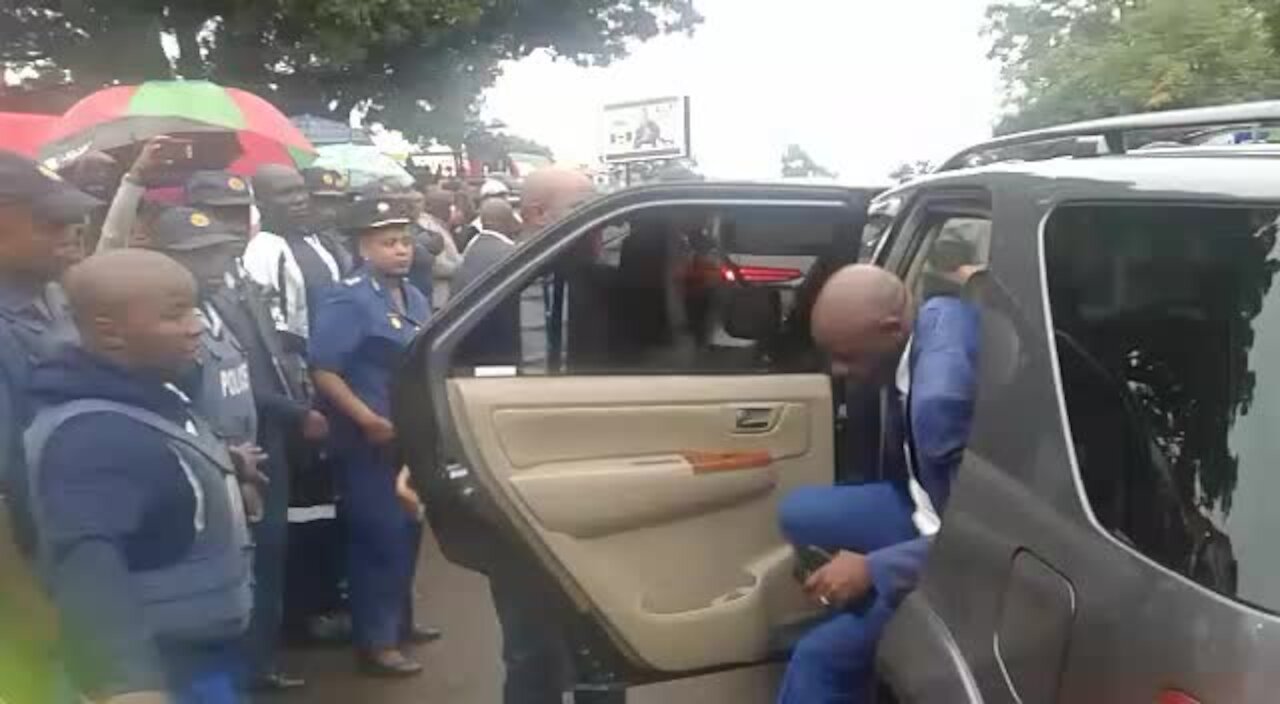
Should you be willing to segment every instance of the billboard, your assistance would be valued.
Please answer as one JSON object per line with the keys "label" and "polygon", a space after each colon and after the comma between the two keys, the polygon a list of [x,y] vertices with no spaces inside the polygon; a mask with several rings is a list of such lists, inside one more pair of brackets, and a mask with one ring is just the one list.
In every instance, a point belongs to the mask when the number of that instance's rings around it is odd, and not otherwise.
{"label": "billboard", "polygon": [[688,96],[651,99],[604,106],[604,134],[603,159],[611,163],[680,158],[690,156],[689,101]]}

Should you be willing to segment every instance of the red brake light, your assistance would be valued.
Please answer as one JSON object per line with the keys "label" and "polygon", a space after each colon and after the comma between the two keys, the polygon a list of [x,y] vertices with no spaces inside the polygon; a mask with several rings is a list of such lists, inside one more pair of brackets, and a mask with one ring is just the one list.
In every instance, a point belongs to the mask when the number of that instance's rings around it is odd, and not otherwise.
{"label": "red brake light", "polygon": [[803,273],[800,269],[759,266],[731,266],[727,265],[722,267],[721,273],[722,277],[726,282],[733,283],[739,282],[746,283],[780,283],[797,280],[803,277]]}
{"label": "red brake light", "polygon": [[1174,690],[1166,690],[1159,695],[1156,704],[1199,704],[1198,700],[1183,692]]}

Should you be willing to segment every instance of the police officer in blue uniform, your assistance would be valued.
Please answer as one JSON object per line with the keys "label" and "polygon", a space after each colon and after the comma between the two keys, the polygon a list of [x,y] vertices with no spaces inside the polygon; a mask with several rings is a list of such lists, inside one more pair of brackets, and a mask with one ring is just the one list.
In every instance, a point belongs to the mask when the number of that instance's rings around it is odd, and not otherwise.
{"label": "police officer in blue uniform", "polygon": [[346,523],[348,566],[354,638],[363,671],[374,676],[403,677],[420,673],[421,665],[407,658],[401,649],[422,634],[413,627],[409,605],[420,530],[420,510],[406,510],[405,504],[417,501],[407,489],[394,447],[395,431],[390,420],[390,383],[400,356],[431,312],[429,298],[405,280],[414,258],[408,204],[396,198],[367,198],[352,204],[350,225],[363,266],[332,290],[316,311],[310,344],[310,358],[316,389],[333,410],[333,444]]}
{"label": "police officer in blue uniform", "polygon": [[84,194],[24,157],[0,150],[0,596],[0,622],[10,624],[0,642],[0,699],[15,701],[53,701],[57,676],[50,655],[53,633],[50,608],[33,581],[26,556],[34,546],[34,535],[29,516],[21,435],[34,410],[27,386],[34,366],[78,338],[65,307],[65,298],[55,282],[76,244],[75,229],[102,203]]}

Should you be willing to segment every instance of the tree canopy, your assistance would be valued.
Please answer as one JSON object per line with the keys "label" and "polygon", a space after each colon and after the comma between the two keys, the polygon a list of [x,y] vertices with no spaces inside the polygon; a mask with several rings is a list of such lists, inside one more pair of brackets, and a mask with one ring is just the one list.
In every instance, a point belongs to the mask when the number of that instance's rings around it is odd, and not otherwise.
{"label": "tree canopy", "polygon": [[206,79],[255,91],[291,113],[327,114],[343,119],[356,105],[368,109],[367,119],[390,125],[414,137],[433,137],[460,145],[481,92],[497,78],[503,60],[521,58],[540,48],[584,65],[605,64],[626,54],[630,42],[694,28],[702,19],[688,0],[295,0],[36,0],[20,3],[0,2],[0,62],[28,82],[58,85],[69,82],[86,92],[108,84],[178,77]]}
{"label": "tree canopy", "polygon": [[988,9],[986,31],[991,43],[990,57],[999,62],[1009,113],[997,129],[1006,132],[1101,116],[1266,98],[1280,93],[1280,33],[1280,0],[1025,0],[992,4]]}
{"label": "tree canopy", "polygon": [[786,147],[781,158],[781,172],[783,177],[790,178],[816,177],[833,178],[838,174],[819,164],[809,155],[807,151],[797,144],[791,144]]}

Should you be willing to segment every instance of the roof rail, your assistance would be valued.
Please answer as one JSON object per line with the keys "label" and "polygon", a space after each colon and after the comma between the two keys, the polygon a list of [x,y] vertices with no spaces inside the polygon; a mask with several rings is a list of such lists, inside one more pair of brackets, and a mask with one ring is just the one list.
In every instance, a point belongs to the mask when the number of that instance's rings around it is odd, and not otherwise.
{"label": "roof rail", "polygon": [[1126,152],[1125,134],[1133,132],[1185,128],[1221,126],[1259,122],[1280,122],[1280,100],[1125,115],[1072,123],[999,137],[967,148],[949,158],[937,168],[938,172],[968,167],[972,157],[993,150],[1070,138],[1101,137],[1105,142],[1109,154],[1122,154]]}

